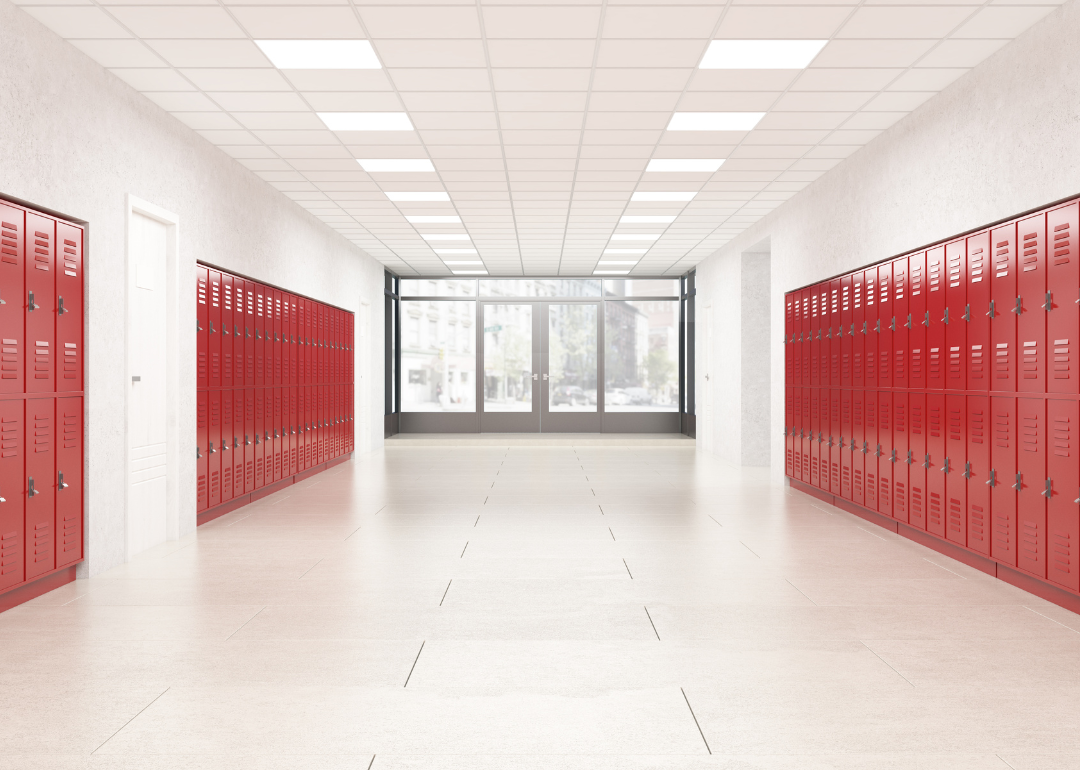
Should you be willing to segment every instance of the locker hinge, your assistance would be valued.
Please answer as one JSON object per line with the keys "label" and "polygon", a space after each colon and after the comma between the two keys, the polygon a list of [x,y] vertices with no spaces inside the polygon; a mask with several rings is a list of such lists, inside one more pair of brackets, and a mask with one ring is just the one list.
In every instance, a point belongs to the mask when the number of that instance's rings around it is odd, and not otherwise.
{"label": "locker hinge", "polygon": [[202,457],[201,451],[199,447],[198,446],[196,447],[197,451],[197,459],[201,459]]}
{"label": "locker hinge", "polygon": [[28,477],[28,497],[32,497],[39,493],[34,489],[34,481],[33,477]]}
{"label": "locker hinge", "polygon": [[31,312],[39,307],[35,302],[34,292],[30,291],[28,294],[28,312]]}
{"label": "locker hinge", "polygon": [[861,333],[865,335],[867,332],[867,324],[864,320],[863,325],[863,327],[861,331]]}
{"label": "locker hinge", "polygon": [[1021,491],[1022,487],[1022,473],[1016,473],[1016,480],[1013,486],[1013,490]]}
{"label": "locker hinge", "polygon": [[944,312],[944,316],[942,320],[943,323],[947,325],[949,324],[949,309],[950,308],[946,307]]}
{"label": "locker hinge", "polygon": [[930,467],[930,455],[926,453],[923,465],[924,469],[929,469]]}
{"label": "locker hinge", "polygon": [[905,462],[909,465],[913,464],[914,460],[913,459],[913,453],[910,449],[907,454],[907,457]]}
{"label": "locker hinge", "polygon": [[876,447],[874,454],[875,457],[881,457],[882,455],[882,451],[881,444],[877,444]]}
{"label": "locker hinge", "polygon": [[58,296],[58,315],[62,315],[68,311],[64,307],[63,300],[63,296]]}
{"label": "locker hinge", "polygon": [[1048,499],[1052,498],[1053,493],[1052,484],[1052,479],[1048,478],[1045,483],[1045,489],[1042,495]]}
{"label": "locker hinge", "polygon": [[881,331],[881,326],[880,319],[878,319],[876,323],[875,331],[878,333],[882,332]]}
{"label": "locker hinge", "polygon": [[992,468],[989,473],[989,479],[985,484],[992,487],[996,487],[996,471]]}
{"label": "locker hinge", "polygon": [[908,314],[907,321],[905,325],[907,328],[911,329],[912,327],[912,318],[911,314]]}
{"label": "locker hinge", "polygon": [[214,448],[213,442],[211,440],[209,443],[208,454],[212,454],[216,451]]}
{"label": "locker hinge", "polygon": [[922,322],[924,326],[929,327],[930,324],[929,311],[926,311],[925,314],[924,321]]}
{"label": "locker hinge", "polygon": [[1023,305],[1021,296],[1017,296],[1015,306],[1013,310],[1017,315],[1021,315],[1023,311]]}
{"label": "locker hinge", "polygon": [[947,474],[950,472],[950,461],[948,457],[946,457],[941,471]]}
{"label": "locker hinge", "polygon": [[63,475],[63,471],[58,471],[58,491],[68,488],[70,486],[64,482]]}
{"label": "locker hinge", "polygon": [[863,441],[863,445],[862,450],[861,450],[863,454],[867,454],[869,451],[868,446],[868,442]]}
{"label": "locker hinge", "polygon": [[[986,315],[993,319],[995,316],[995,307],[994,300],[990,300],[989,307],[989,311]],[[1077,301],[1080,302],[1080,300]]]}
{"label": "locker hinge", "polygon": [[970,304],[965,305],[965,312],[962,319],[969,323],[971,319],[970,310]]}
{"label": "locker hinge", "polygon": [[894,463],[898,461],[897,454],[897,450],[893,449],[890,458],[889,457],[890,462]]}
{"label": "locker hinge", "polygon": [[965,479],[971,479],[971,463],[967,462],[965,465],[965,469],[962,475],[963,475]]}
{"label": "locker hinge", "polygon": [[1045,297],[1044,309],[1049,312],[1053,309],[1052,298],[1052,292],[1047,291]]}
{"label": "locker hinge", "polygon": [[892,331],[896,331],[896,318],[897,317],[893,316],[891,321],[890,328]]}

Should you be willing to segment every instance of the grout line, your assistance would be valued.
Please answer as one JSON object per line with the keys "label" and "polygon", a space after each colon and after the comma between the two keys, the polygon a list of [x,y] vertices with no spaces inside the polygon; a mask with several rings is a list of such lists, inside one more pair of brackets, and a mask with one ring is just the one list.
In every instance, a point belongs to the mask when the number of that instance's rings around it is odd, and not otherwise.
{"label": "grout line", "polygon": [[359,531],[362,527],[358,526],[356,530],[355,530],[346,537],[345,540],[346,541]]}
{"label": "grout line", "polygon": [[371,761],[368,766],[366,770],[371,770],[372,767],[374,763],[376,757],[377,756],[373,754]]}
{"label": "grout line", "polygon": [[631,579],[633,579],[632,573],[630,571],[627,563],[625,558],[623,558],[624,566],[626,567],[627,571],[630,576]]}
{"label": "grout line", "polygon": [[864,532],[884,541],[887,541],[887,539],[873,532],[862,527],[855,527]]}
{"label": "grout line", "polygon": [[489,496],[486,496],[485,499],[484,504],[485,506],[489,498]]}
{"label": "grout line", "polygon": [[710,519],[711,519],[720,526],[722,527],[724,526],[712,516],[710,515],[708,515]]}
{"label": "grout line", "polygon": [[788,579],[785,578],[786,582],[787,582],[801,594],[810,601],[813,605],[818,606],[817,603],[797,586]]}
{"label": "grout line", "polygon": [[954,572],[943,566],[924,557],[924,560],[931,564],[940,568],[955,575],[960,578],[965,580],[968,579],[958,573]]}
{"label": "grout line", "polygon": [[462,558],[469,543],[469,541],[467,541],[460,556],[459,555],[459,559]]}
{"label": "grout line", "polygon": [[1025,609],[1026,609],[1049,620],[1062,626],[1075,633],[1080,633],[1077,630],[1070,627],[1033,609],[1033,608],[1023,605]]}
{"label": "grout line", "polygon": [[1014,766],[1012,765],[999,754],[995,754],[995,758],[996,757],[1004,763],[1007,767],[1012,768],[1012,770],[1015,770]]}
{"label": "grout line", "polygon": [[[422,643],[415,660],[411,668],[408,676],[403,687],[406,687],[417,664],[418,660],[426,642],[426,640],[422,642]],[[374,762],[374,756],[373,759]]]}
{"label": "grout line", "polygon": [[659,641],[661,641],[657,630],[649,612],[646,605],[644,608],[651,625],[653,627],[654,633]]}
{"label": "grout line", "polygon": [[311,567],[302,574],[298,580],[300,580],[313,569],[318,566],[319,563],[325,559],[320,559]]}
{"label": "grout line", "polygon": [[749,551],[758,558],[762,558],[757,554],[748,546],[747,546],[744,542],[740,541],[740,544],[747,548],[748,552]]}
{"label": "grout line", "polygon": [[374,515],[378,515],[379,511],[380,512],[388,506],[385,503],[381,508],[376,511]]}
{"label": "grout line", "polygon": [[263,611],[268,607],[264,606],[235,631],[227,637],[226,642],[230,639],[244,627],[258,616]]}
{"label": "grout line", "polygon": [[875,651],[867,645],[864,641],[860,640],[860,642],[880,660],[911,686],[914,687],[916,686],[902,674]]}
{"label": "grout line", "polygon": [[596,496],[595,490],[591,488],[591,493],[592,491],[593,496]]}
{"label": "grout line", "polygon": [[474,528],[477,526],[480,516],[481,515],[478,515],[476,520],[474,523]]}
{"label": "grout line", "polygon": [[442,606],[448,593],[450,586],[452,583],[452,578],[450,582],[449,582],[447,587],[439,604],[440,608]]}
{"label": "grout line", "polygon": [[711,756],[712,752],[705,737],[702,729],[694,713],[684,689],[680,686],[680,690],[689,709],[696,726],[706,746],[708,752]]}
{"label": "grout line", "polygon": [[91,753],[92,755],[99,750],[110,741],[133,721],[144,712],[172,688],[167,686],[166,690],[161,693],[157,696],[149,703],[108,738]]}
{"label": "grout line", "polygon": [[614,534],[610,527],[609,528],[609,533],[611,534],[613,541],[616,541]]}
{"label": "grout line", "polygon": [[598,508],[600,509],[601,515],[605,515],[602,509],[602,505],[601,507],[598,503]]}

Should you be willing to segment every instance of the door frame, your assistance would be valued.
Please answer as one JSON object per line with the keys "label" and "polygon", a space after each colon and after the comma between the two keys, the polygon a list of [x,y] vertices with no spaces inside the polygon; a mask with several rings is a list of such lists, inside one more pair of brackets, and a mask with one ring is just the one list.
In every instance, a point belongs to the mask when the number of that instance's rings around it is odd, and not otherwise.
{"label": "door frame", "polygon": [[[541,400],[543,394],[539,374],[542,369],[542,353],[541,349],[543,309],[541,300],[505,300],[495,297],[492,302],[478,298],[476,323],[478,342],[475,347],[477,354],[476,399],[479,426],[478,433],[542,433]],[[484,407],[485,370],[484,361],[486,352],[485,343],[485,319],[486,306],[505,305],[529,306],[531,310],[531,365],[533,380],[531,401],[532,409],[528,412],[485,412]]]}
{"label": "door frame", "polygon": [[[540,353],[541,373],[541,433],[601,433],[603,426],[605,377],[604,360],[604,318],[605,307],[602,297],[567,300],[551,299],[542,300]],[[550,309],[551,305],[593,305],[596,309],[596,357],[597,403],[593,412],[550,412],[550,382],[548,378],[550,366]]]}
{"label": "door frame", "polygon": [[[126,203],[126,235],[124,292],[125,346],[124,417],[124,481],[125,560],[130,561],[134,555],[130,551],[130,537],[132,522],[130,440],[130,420],[132,376],[132,352],[128,331],[132,322],[130,304],[131,274],[135,267],[133,260],[134,215],[142,215],[166,226],[166,264],[165,268],[166,334],[166,541],[175,540],[195,528],[196,504],[193,486],[181,505],[181,478],[194,478],[196,473],[195,452],[189,452],[186,461],[180,450],[180,432],[181,416],[186,418],[182,423],[191,427],[188,445],[195,447],[195,387],[181,390],[179,345],[180,341],[180,291],[179,216],[160,207],[128,193]],[[193,349],[196,341],[192,332],[184,337]],[[195,283],[192,276],[187,285]],[[192,371],[191,382],[195,379]]]}

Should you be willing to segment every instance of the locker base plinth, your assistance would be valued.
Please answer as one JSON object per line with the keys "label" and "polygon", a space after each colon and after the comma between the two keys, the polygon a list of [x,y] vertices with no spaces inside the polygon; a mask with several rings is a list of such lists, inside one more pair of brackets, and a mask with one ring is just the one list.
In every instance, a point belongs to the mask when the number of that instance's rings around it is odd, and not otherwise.
{"label": "locker base plinth", "polygon": [[55,571],[39,578],[33,579],[31,582],[19,585],[4,593],[0,594],[0,612],[10,609],[54,590],[68,583],[74,582],[76,578],[76,568],[74,564]]}
{"label": "locker base plinth", "polygon": [[352,453],[348,453],[319,465],[265,486],[246,494],[235,497],[231,500],[214,507],[197,513],[197,527],[205,524],[305,479],[352,459]]}
{"label": "locker base plinth", "polygon": [[804,482],[788,477],[788,482],[792,488],[836,507],[938,552],[947,557],[992,576],[1075,613],[1080,614],[1080,596],[1054,584],[1030,575],[926,532],[864,508],[849,501],[808,485]]}

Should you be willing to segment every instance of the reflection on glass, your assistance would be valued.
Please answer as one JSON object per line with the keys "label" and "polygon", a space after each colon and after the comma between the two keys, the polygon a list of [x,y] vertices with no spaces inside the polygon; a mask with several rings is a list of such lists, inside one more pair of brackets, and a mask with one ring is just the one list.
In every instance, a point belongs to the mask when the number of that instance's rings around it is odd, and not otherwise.
{"label": "reflection on glass", "polygon": [[475,337],[475,301],[401,300],[401,326],[402,412],[475,412],[476,365],[473,341]]}
{"label": "reflection on glass", "polygon": [[604,296],[644,297],[649,296],[675,297],[679,296],[679,284],[678,279],[604,279]]}
{"label": "reflection on glass", "polygon": [[600,280],[588,279],[524,279],[480,279],[480,296],[527,297],[592,297],[601,296]]}
{"label": "reflection on glass", "polygon": [[622,301],[608,300],[605,304],[605,412],[672,412],[678,410],[679,320],[677,300],[648,301]]}
{"label": "reflection on glass", "polygon": [[597,306],[593,304],[550,304],[548,308],[549,320],[548,336],[549,412],[597,412]]}
{"label": "reflection on glass", "polygon": [[532,305],[489,305],[484,305],[484,412],[530,412],[532,408],[532,364],[533,360]]}
{"label": "reflection on glass", "polygon": [[406,297],[422,296],[455,297],[476,296],[476,279],[446,279],[442,280],[430,279],[403,279],[399,282],[401,286],[401,296]]}

